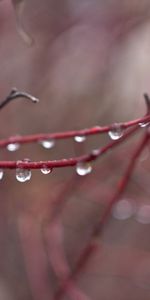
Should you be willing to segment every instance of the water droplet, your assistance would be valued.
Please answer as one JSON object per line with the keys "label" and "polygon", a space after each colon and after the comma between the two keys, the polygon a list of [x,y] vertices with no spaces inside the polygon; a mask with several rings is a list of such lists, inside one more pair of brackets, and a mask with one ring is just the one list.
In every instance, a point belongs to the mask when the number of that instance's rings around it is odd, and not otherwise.
{"label": "water droplet", "polygon": [[139,207],[135,216],[136,221],[140,222],[138,223],[146,224],[150,224],[150,205],[143,205]]}
{"label": "water droplet", "polygon": [[150,122],[142,122],[138,124],[140,125],[139,126],[142,128],[144,128],[150,125]]}
{"label": "water droplet", "polygon": [[39,142],[45,149],[49,149],[53,148],[55,144],[55,140],[53,139],[49,139],[47,140],[42,140]]}
{"label": "water droplet", "polygon": [[17,164],[18,167],[16,169],[16,179],[20,182],[25,182],[30,180],[31,178],[31,176],[32,174],[30,169],[25,169],[20,166],[19,168],[19,165],[23,162],[28,162],[31,160],[27,159],[22,160],[24,161],[18,161]]}
{"label": "water droplet", "polygon": [[20,182],[25,182],[29,180],[30,180],[31,176],[31,171],[30,170],[21,168],[17,168],[16,171],[16,179]]}
{"label": "water droplet", "polygon": [[119,124],[115,124],[111,127],[113,128],[108,132],[109,137],[113,140],[117,140],[123,136],[123,130]]}
{"label": "water droplet", "polygon": [[101,150],[99,149],[93,149],[91,153],[92,155],[96,157],[100,155],[101,154]]}
{"label": "water droplet", "polygon": [[132,201],[125,199],[119,201],[113,206],[112,213],[113,217],[119,220],[125,220],[131,217],[133,214],[135,210],[135,206]]}
{"label": "water droplet", "polygon": [[52,172],[52,169],[45,166],[46,167],[41,168],[41,172],[44,174],[48,174]]}
{"label": "water droplet", "polygon": [[0,180],[2,180],[4,173],[3,169],[0,169]]}
{"label": "water droplet", "polygon": [[7,148],[7,150],[12,152],[18,150],[20,148],[20,144],[18,143],[12,143],[8,144],[6,148]]}
{"label": "water droplet", "polygon": [[91,164],[90,164],[86,162],[81,162],[77,164],[76,167],[76,171],[78,175],[83,176],[89,174],[90,172],[91,174],[92,168]]}
{"label": "water droplet", "polygon": [[75,136],[74,139],[76,142],[81,143],[85,141],[86,140],[86,136],[82,135],[78,136]]}

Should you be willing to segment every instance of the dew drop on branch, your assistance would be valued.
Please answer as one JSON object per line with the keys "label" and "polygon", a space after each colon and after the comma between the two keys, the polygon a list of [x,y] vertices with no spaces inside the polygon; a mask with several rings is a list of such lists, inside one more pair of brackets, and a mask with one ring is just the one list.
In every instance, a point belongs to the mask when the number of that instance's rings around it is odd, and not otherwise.
{"label": "dew drop on branch", "polygon": [[3,169],[0,169],[0,180],[2,180],[4,173]]}
{"label": "dew drop on branch", "polygon": [[41,172],[44,174],[48,174],[52,172],[52,168],[44,167],[42,169],[41,167]]}
{"label": "dew drop on branch", "polygon": [[21,168],[17,168],[16,171],[16,179],[20,182],[25,182],[29,180],[30,180],[31,176],[31,170]]}
{"label": "dew drop on branch", "polygon": [[92,169],[92,167],[90,163],[85,162],[81,162],[77,164],[76,167],[76,171],[78,175],[83,176],[87,175],[87,174],[91,173]]}
{"label": "dew drop on branch", "polygon": [[111,127],[113,128],[108,132],[109,137],[113,140],[117,140],[123,136],[123,130],[119,124],[113,124],[115,125]]}
{"label": "dew drop on branch", "polygon": [[18,143],[11,143],[6,146],[6,147],[8,151],[13,152],[19,149],[20,148],[20,144]]}
{"label": "dew drop on branch", "polygon": [[47,140],[41,140],[39,143],[44,147],[42,148],[49,149],[50,149],[54,147],[55,145],[55,140],[53,139],[49,139]]}
{"label": "dew drop on branch", "polygon": [[82,135],[78,136],[75,136],[74,139],[76,142],[81,143],[85,141],[86,140],[86,136]]}
{"label": "dew drop on branch", "polygon": [[150,122],[142,122],[138,124],[140,125],[139,126],[142,128],[144,128],[150,125]]}
{"label": "dew drop on branch", "polygon": [[18,161],[17,164],[18,167],[16,169],[16,177],[17,181],[21,182],[25,182],[30,180],[32,175],[31,171],[30,169],[26,169],[22,167],[19,167],[19,166],[21,163],[27,161],[25,162],[29,162],[29,160],[27,159],[22,160],[24,161]]}

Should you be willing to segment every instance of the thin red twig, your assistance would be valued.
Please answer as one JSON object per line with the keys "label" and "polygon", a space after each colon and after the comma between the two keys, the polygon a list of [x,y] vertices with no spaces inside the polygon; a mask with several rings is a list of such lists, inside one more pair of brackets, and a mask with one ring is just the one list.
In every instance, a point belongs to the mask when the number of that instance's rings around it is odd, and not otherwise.
{"label": "thin red twig", "polygon": [[44,167],[50,168],[50,169],[66,167],[76,166],[78,163],[83,162],[90,162],[94,161],[108,151],[118,145],[124,141],[131,135],[136,132],[139,128],[138,124],[137,126],[134,127],[128,130],[120,139],[113,141],[105,146],[104,147],[93,150],[91,153],[83,155],[76,157],[64,159],[49,161],[34,161],[30,162],[26,161],[19,162],[19,167],[18,165],[17,161],[0,161],[0,168],[7,169],[14,169],[18,168],[31,169],[40,169]]}
{"label": "thin red twig", "polygon": [[102,217],[95,228],[93,230],[89,243],[79,258],[75,267],[71,274],[62,282],[60,288],[56,294],[54,300],[59,300],[63,297],[72,282],[73,279],[79,274],[81,270],[85,265],[91,256],[95,251],[97,249],[95,241],[101,231],[109,216],[113,205],[117,202],[127,186],[128,183],[132,174],[134,168],[139,157],[149,140],[150,136],[148,130],[142,139],[139,145],[135,150],[131,158],[128,166],[124,175],[120,181],[115,193],[110,200],[109,204],[104,212],[103,216]]}
{"label": "thin red twig", "polygon": [[141,123],[146,123],[150,122],[150,115],[146,115],[145,117],[139,118],[128,122],[122,123],[116,123],[112,125],[102,126],[97,126],[87,129],[69,131],[65,132],[49,133],[43,133],[31,135],[10,137],[6,139],[1,139],[0,142],[0,146],[1,148],[6,146],[11,143],[16,143],[23,144],[30,143],[39,142],[43,140],[53,139],[56,140],[72,138],[78,136],[86,136],[98,134],[106,133],[114,129],[115,124],[123,130],[128,129],[126,128],[132,127]]}
{"label": "thin red twig", "polygon": [[[72,131],[62,132],[47,134],[39,134],[23,136],[19,136],[11,137],[7,139],[0,140],[0,148],[4,147],[11,143],[17,143],[21,144],[28,143],[39,142],[43,140],[54,139],[54,140],[61,139],[65,139],[74,137],[79,136],[85,136],[92,135],[109,132],[118,128],[121,130],[127,130],[123,136],[118,140],[116,140],[103,147],[92,151],[91,153],[71,158],[49,161],[23,161],[19,163],[20,168],[29,169],[40,169],[44,167],[51,168],[51,169],[56,168],[74,166],[78,164],[76,163],[83,162],[90,162],[96,160],[97,158],[125,140],[129,135],[135,132],[139,128],[139,124],[149,124],[150,120],[150,100],[148,95],[144,93],[144,96],[147,108],[147,112],[145,116],[141,118],[127,122],[121,123],[116,123],[111,125],[100,127],[101,126],[96,126],[89,129],[78,130]],[[37,102],[39,100],[28,93],[20,92],[16,89],[12,89],[9,95],[0,104],[0,109],[1,109],[13,100],[23,97],[28,99],[33,102]],[[0,168],[4,168],[15,169],[18,167],[18,162],[16,161],[0,161]]]}

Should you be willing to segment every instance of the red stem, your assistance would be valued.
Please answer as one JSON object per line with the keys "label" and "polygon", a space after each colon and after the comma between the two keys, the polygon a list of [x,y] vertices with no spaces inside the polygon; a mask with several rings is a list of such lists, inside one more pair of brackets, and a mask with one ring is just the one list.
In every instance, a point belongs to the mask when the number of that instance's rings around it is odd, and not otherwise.
{"label": "red stem", "polygon": [[23,136],[16,136],[5,139],[1,139],[0,142],[0,146],[1,148],[6,146],[11,143],[17,143],[21,144],[37,142],[44,140],[51,139],[56,139],[54,140],[61,139],[66,139],[71,138],[77,136],[85,136],[106,133],[110,131],[114,128],[114,124],[125,130],[126,129],[130,127],[132,127],[136,125],[139,125],[139,123],[146,123],[150,122],[150,115],[146,115],[145,117],[136,119],[128,122],[120,123],[116,123],[111,125],[105,126],[97,126],[87,129],[69,131],[65,132],[52,133],[42,134],[44,133],[31,135]]}
{"label": "red stem", "polygon": [[120,181],[115,193],[110,200],[109,204],[104,212],[103,216],[94,229],[91,235],[91,237],[89,243],[79,258],[75,267],[71,274],[61,283],[61,286],[55,296],[55,300],[59,300],[63,297],[72,281],[79,273],[81,270],[85,265],[91,256],[95,251],[97,249],[95,241],[101,231],[109,216],[113,205],[117,202],[127,186],[138,158],[148,142],[150,137],[148,132],[147,131],[139,145],[135,150],[131,158],[128,166],[124,175]]}
{"label": "red stem", "polygon": [[138,125],[128,130],[120,139],[113,141],[105,146],[92,151],[91,153],[83,155],[76,157],[64,159],[49,161],[37,161],[29,162],[25,161],[19,162],[19,166],[18,167],[17,161],[0,161],[0,168],[6,169],[15,169],[19,167],[19,168],[30,169],[40,169],[44,167],[50,168],[52,169],[54,168],[69,167],[77,165],[77,163],[82,162],[90,162],[94,161],[108,151],[127,139],[127,137],[128,137],[134,133],[139,129]]}

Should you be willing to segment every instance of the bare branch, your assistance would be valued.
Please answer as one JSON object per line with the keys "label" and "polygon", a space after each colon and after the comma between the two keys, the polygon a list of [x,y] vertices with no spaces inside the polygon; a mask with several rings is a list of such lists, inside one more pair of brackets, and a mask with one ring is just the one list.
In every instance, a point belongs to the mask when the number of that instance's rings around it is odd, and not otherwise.
{"label": "bare branch", "polygon": [[147,109],[147,115],[150,114],[150,98],[148,94],[146,93],[145,92],[144,97],[146,103]]}
{"label": "bare branch", "polygon": [[6,105],[15,100],[19,98],[24,98],[30,100],[34,103],[35,103],[39,102],[39,98],[38,100],[37,98],[33,96],[28,93],[24,92],[20,91],[22,92],[19,91],[15,88],[13,88],[10,93],[0,104],[0,110],[4,108]]}
{"label": "bare branch", "polygon": [[[64,159],[49,161],[38,161],[26,162],[22,161],[19,166],[24,169],[40,169],[46,167],[52,169],[56,168],[71,167],[75,166],[79,163],[83,162],[88,163],[94,161],[106,153],[111,149],[115,148],[116,146],[120,144],[124,141],[131,135],[135,133],[139,128],[138,124],[137,126],[134,127],[128,130],[120,139],[113,141],[105,146],[94,150],[91,153],[76,157]],[[17,162],[15,161],[0,161],[0,168],[5,169],[16,169],[17,167]]]}

